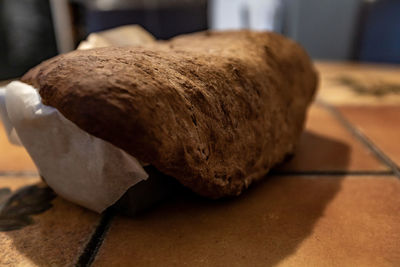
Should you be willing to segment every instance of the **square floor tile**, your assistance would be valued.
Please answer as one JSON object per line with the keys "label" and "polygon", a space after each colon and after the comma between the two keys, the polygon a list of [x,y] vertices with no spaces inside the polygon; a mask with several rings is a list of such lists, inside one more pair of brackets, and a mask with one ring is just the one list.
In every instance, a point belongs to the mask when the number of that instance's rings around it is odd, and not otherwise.
{"label": "square floor tile", "polygon": [[[15,225],[26,220],[32,220],[30,225],[24,226],[21,229],[9,231],[0,231],[0,266],[72,266],[76,263],[84,248],[98,224],[100,216],[57,197],[51,202],[53,207],[39,214],[23,216],[21,214],[27,215],[27,210],[31,211],[35,210],[39,212],[42,208],[50,203],[46,198],[42,202],[38,202],[38,190],[35,195],[25,194],[24,199],[18,198],[20,200],[14,202],[12,212],[9,211],[0,215],[0,227],[4,227],[4,225],[10,225],[10,220],[16,221]],[[8,177],[0,176],[0,197],[4,204],[4,192],[9,188],[14,191],[23,186],[32,185],[44,186],[40,181],[40,177]]]}
{"label": "square floor tile", "polygon": [[400,106],[339,106],[338,108],[345,117],[347,119],[360,130],[378,147],[400,167]]}
{"label": "square floor tile", "polygon": [[372,154],[370,150],[366,147],[347,130],[341,124],[329,111],[317,105],[313,105],[309,110],[305,130],[301,137],[299,145],[293,158],[277,168],[277,171],[287,171],[291,172],[296,171],[359,171],[384,170],[389,168],[383,164]]}
{"label": "square floor tile", "polygon": [[400,266],[400,260],[400,180],[396,177],[362,177],[353,176],[343,179],[339,192],[326,207],[322,216],[315,225],[312,232],[298,247],[294,253],[282,261],[281,266]]}
{"label": "square floor tile", "polygon": [[180,196],[132,219],[120,217],[115,219],[94,262],[94,266],[267,266],[278,264],[285,266],[366,266],[400,265],[400,181],[393,177],[338,176],[310,177],[270,177],[252,188],[243,195],[234,199],[219,201],[206,200],[190,194]]}

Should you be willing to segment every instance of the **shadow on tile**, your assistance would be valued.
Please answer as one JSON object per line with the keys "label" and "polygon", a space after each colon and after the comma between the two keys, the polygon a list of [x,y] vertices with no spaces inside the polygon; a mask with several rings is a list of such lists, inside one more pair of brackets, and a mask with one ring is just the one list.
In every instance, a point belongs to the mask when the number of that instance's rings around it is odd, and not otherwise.
{"label": "shadow on tile", "polygon": [[274,172],[278,173],[293,172],[322,171],[329,172],[342,171],[344,172],[348,170],[349,163],[351,159],[350,150],[348,145],[337,140],[326,137],[315,133],[311,131],[306,130],[302,135],[298,146],[294,155],[288,158],[285,162],[274,168]]}
{"label": "shadow on tile", "polygon": [[[312,233],[314,225],[323,214],[326,207],[340,189],[342,176],[326,178],[318,176],[271,176],[255,185],[238,198],[215,201],[205,199],[185,191],[146,213],[132,219],[118,216],[113,223],[95,261],[95,266],[125,266],[129,265],[144,266],[270,266],[278,263],[296,251],[297,247]],[[349,148],[346,144],[311,133],[308,138],[315,138],[321,146],[334,146],[340,154],[335,155],[341,166],[345,167],[349,160]]]}

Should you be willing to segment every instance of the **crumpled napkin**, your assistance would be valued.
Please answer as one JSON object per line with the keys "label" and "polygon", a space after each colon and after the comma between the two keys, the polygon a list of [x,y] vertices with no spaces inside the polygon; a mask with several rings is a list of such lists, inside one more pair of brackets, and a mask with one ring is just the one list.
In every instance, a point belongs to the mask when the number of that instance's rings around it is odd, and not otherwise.
{"label": "crumpled napkin", "polygon": [[40,96],[37,90],[29,85],[15,80],[5,87],[0,89],[0,115],[11,143],[23,145],[29,153],[39,170],[40,174],[51,188],[59,195],[75,203],[100,213],[116,202],[130,187],[143,180],[147,179],[148,175],[136,158],[131,156],[122,150],[107,142],[95,137],[84,131],[67,119],[55,108],[42,104]]}

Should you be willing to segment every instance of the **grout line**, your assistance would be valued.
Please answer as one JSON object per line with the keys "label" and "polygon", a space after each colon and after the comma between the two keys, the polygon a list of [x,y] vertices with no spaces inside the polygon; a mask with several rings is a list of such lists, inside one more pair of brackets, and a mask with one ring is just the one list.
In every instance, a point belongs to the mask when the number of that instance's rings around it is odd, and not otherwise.
{"label": "grout line", "polygon": [[[297,170],[292,171],[280,170],[271,170],[270,174],[277,175],[334,175],[393,175],[394,173],[389,170],[354,170],[318,170],[296,171]],[[0,179],[5,178],[13,177],[14,178],[22,178],[20,179],[26,178],[37,177],[40,175],[35,172],[17,172],[13,171],[11,172],[0,172]]]}
{"label": "grout line", "polygon": [[400,170],[398,166],[381,150],[365,135],[348,121],[336,108],[322,101],[319,101],[319,104],[331,113],[344,127],[364,145],[373,153],[375,157],[383,163],[390,168],[395,175],[400,178]]}
{"label": "grout line", "polygon": [[111,225],[112,221],[114,217],[114,212],[111,210],[106,210],[102,216],[100,221],[85,248],[79,258],[76,266],[80,266],[85,267],[91,266],[106,236]]}
{"label": "grout line", "polygon": [[377,175],[384,176],[393,176],[394,174],[393,172],[389,170],[385,171],[386,170],[378,171],[368,170],[364,171],[360,170],[361,171],[356,171],[334,170],[320,170],[322,171],[314,170],[316,171],[313,170],[309,171],[271,171],[270,174],[276,176],[297,176],[310,175],[331,176],[352,176],[350,175],[359,176],[373,176]]}
{"label": "grout line", "polygon": [[0,171],[0,179],[9,176],[16,176],[21,178],[34,177],[40,176],[37,172],[33,171]]}

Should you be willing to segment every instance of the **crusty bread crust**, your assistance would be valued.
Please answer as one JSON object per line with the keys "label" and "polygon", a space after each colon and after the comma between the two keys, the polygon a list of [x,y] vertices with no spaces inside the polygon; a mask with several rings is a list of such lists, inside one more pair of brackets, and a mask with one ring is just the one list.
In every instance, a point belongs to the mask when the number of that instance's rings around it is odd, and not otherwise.
{"label": "crusty bread crust", "polygon": [[183,184],[201,195],[213,198],[239,194],[253,182],[263,177],[271,167],[282,161],[286,154],[293,152],[302,130],[307,107],[311,102],[317,86],[317,75],[308,56],[299,45],[277,34],[246,31],[206,32],[180,36],[171,40],[141,47],[112,47],[73,52],[55,57],[30,70],[21,80],[37,88],[45,104],[55,107],[67,118],[89,133],[112,143],[140,160],[151,164],[164,173],[174,177]]}

